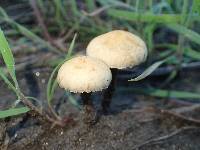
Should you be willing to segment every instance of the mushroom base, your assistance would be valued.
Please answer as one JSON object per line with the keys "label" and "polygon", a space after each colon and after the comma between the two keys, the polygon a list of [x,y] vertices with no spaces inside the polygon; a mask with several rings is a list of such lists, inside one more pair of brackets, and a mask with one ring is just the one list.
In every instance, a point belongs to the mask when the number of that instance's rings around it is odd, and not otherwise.
{"label": "mushroom base", "polygon": [[91,93],[89,93],[83,92],[85,93],[81,93],[81,98],[83,102],[83,109],[84,115],[83,119],[84,123],[91,125],[91,124],[95,124],[97,121],[97,113],[94,108],[91,97]]}
{"label": "mushroom base", "polygon": [[83,92],[85,93],[81,93],[81,98],[83,102],[83,105],[88,105],[93,106],[93,104],[91,98],[91,93],[89,93]]}

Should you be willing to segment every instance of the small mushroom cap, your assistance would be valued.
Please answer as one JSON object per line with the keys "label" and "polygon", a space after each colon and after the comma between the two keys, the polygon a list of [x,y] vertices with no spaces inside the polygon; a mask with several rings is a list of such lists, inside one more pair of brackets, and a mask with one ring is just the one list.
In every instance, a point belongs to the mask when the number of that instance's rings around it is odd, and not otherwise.
{"label": "small mushroom cap", "polygon": [[129,68],[138,65],[146,60],[147,56],[147,49],[146,45],[142,39],[135,35],[129,32],[120,30],[115,30],[101,35],[93,39],[89,44],[86,51],[87,55],[96,58],[103,60],[110,68],[115,68],[120,69]]}
{"label": "small mushroom cap", "polygon": [[108,87],[111,81],[112,77],[112,75],[110,69],[103,61],[87,56],[78,56],[67,61],[61,66],[58,72],[57,79],[58,82],[60,86],[61,87],[65,89],[71,91],[69,92],[80,93],[87,92],[87,93],[91,92],[100,91]]}

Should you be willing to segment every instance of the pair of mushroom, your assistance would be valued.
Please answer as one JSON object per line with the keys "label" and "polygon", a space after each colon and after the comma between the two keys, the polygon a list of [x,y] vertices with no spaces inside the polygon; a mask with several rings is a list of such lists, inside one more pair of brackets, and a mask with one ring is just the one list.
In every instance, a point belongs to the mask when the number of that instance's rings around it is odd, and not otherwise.
{"label": "pair of mushroom", "polygon": [[59,70],[57,78],[59,85],[66,90],[76,93],[81,93],[82,100],[87,109],[85,110],[91,111],[92,105],[92,101],[90,100],[90,96],[91,92],[100,91],[104,89],[109,88],[104,92],[104,97],[102,103],[102,107],[104,111],[107,111],[109,107],[114,89],[114,85],[116,77],[117,71],[119,69],[124,69],[136,66],[145,61],[147,56],[147,50],[146,45],[142,39],[135,35],[129,32],[120,30],[116,30],[103,34],[95,38],[91,41],[87,47],[86,52],[87,56],[81,56],[73,58],[63,64]]}

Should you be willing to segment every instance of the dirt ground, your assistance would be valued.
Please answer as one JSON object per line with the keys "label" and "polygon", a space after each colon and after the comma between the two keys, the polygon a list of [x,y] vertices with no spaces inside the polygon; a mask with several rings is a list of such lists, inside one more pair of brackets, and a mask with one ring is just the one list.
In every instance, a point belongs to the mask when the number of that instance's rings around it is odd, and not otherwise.
{"label": "dirt ground", "polygon": [[[59,89],[55,96],[54,105],[58,108],[58,112],[64,116],[71,114],[77,123],[71,124],[62,129],[57,127],[51,128],[51,124],[39,120],[41,119],[30,114],[26,114],[12,118],[1,120],[0,125],[0,149],[5,150],[40,150],[93,150],[200,150],[200,129],[197,125],[182,121],[174,117],[166,116],[154,110],[153,108],[163,108],[176,109],[179,107],[183,107],[182,104],[172,103],[173,99],[166,105],[163,104],[163,99],[135,94],[133,93],[124,93],[116,92],[114,96],[111,108],[112,112],[108,115],[102,115],[97,123],[92,126],[85,125],[82,120],[83,116],[82,112],[70,104],[67,100],[63,100],[61,88]],[[45,71],[40,70],[40,74],[36,76],[37,69],[26,75],[23,73],[17,75],[20,79],[20,84],[26,94],[37,96],[40,99],[45,99],[45,92],[47,75]],[[175,80],[170,87],[173,89],[180,89],[184,88],[186,90],[200,92],[199,79],[200,73],[186,72],[179,76],[179,80]],[[12,104],[14,96],[2,83],[0,92],[1,96],[0,106],[4,108]],[[183,115],[194,118],[199,119],[200,110],[197,110]],[[99,101],[101,92],[93,95],[97,109],[99,109]],[[35,82],[33,88],[27,81],[33,76],[32,82]],[[119,82],[117,87],[122,86]],[[142,84],[138,83],[135,86]]]}

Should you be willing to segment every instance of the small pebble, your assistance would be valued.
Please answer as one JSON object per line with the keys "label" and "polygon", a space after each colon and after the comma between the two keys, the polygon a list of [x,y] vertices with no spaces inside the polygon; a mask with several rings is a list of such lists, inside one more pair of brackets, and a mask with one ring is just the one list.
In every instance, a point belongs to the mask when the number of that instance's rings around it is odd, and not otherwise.
{"label": "small pebble", "polygon": [[36,72],[35,74],[38,78],[40,76],[40,72]]}

